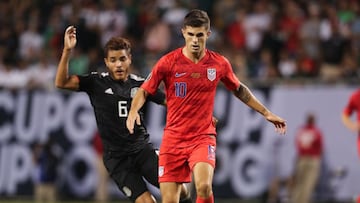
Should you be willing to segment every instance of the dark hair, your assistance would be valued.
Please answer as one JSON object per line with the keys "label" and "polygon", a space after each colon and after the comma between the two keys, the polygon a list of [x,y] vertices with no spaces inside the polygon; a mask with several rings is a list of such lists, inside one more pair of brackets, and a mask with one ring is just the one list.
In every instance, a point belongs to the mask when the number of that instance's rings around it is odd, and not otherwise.
{"label": "dark hair", "polygon": [[307,114],[306,119],[306,124],[309,125],[314,125],[315,123],[315,121],[316,119],[314,114],[310,112],[310,113]]}
{"label": "dark hair", "polygon": [[187,26],[196,27],[200,27],[204,26],[207,30],[210,29],[210,20],[207,13],[205,11],[197,9],[193,9],[184,17],[183,26],[184,29]]}
{"label": "dark hair", "polygon": [[113,37],[105,44],[104,51],[104,57],[106,58],[108,56],[108,52],[111,50],[126,50],[128,53],[129,55],[131,52],[131,43],[127,39],[120,37]]}

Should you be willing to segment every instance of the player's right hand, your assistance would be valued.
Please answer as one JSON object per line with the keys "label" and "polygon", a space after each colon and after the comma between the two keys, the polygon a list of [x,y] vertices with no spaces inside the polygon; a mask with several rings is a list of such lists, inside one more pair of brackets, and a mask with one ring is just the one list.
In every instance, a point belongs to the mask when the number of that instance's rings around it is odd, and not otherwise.
{"label": "player's right hand", "polygon": [[73,26],[69,26],[66,30],[64,36],[64,49],[65,49],[69,50],[74,48],[76,44],[77,41],[76,36],[76,28]]}
{"label": "player's right hand", "polygon": [[140,115],[136,112],[130,111],[128,115],[126,123],[127,129],[128,129],[130,134],[133,134],[134,133],[134,129],[135,123],[135,121],[137,125],[140,125],[141,123],[140,119]]}

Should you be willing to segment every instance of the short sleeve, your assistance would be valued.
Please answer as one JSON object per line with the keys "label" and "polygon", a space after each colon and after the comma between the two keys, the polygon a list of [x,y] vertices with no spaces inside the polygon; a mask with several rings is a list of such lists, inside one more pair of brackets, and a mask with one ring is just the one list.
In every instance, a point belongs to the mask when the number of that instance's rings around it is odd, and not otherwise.
{"label": "short sleeve", "polygon": [[229,61],[224,57],[223,56],[223,61],[222,65],[224,69],[223,77],[221,79],[222,83],[223,82],[227,89],[228,89],[231,91],[235,90],[236,89],[240,86],[240,82],[239,80],[234,73],[231,65]]}
{"label": "short sleeve", "polygon": [[350,97],[348,102],[345,107],[343,112],[344,114],[350,116],[353,112],[355,108],[356,110],[355,101],[355,96],[356,98],[355,94],[352,94],[351,97]]}
{"label": "short sleeve", "polygon": [[79,80],[79,90],[77,91],[89,92],[93,89],[94,85],[95,77],[98,77],[97,73],[91,73],[93,74],[85,75],[77,75],[77,76]]}

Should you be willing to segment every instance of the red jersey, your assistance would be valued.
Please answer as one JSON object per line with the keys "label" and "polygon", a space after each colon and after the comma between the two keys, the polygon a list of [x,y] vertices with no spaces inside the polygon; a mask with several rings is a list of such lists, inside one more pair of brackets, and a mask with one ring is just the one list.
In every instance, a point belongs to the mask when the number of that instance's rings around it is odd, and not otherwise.
{"label": "red jersey", "polygon": [[320,157],[322,153],[322,135],[319,129],[317,128],[313,125],[307,125],[302,128],[299,131],[296,136],[296,144],[299,158],[300,157],[305,156]]}
{"label": "red jersey", "polygon": [[344,114],[351,116],[352,113],[356,111],[357,113],[357,121],[359,121],[360,123],[360,89],[356,91],[351,95],[349,100],[347,104],[344,109]]}
{"label": "red jersey", "polygon": [[[178,48],[164,56],[156,63],[151,73],[141,87],[151,94],[155,93],[161,81],[163,81],[166,89],[167,111],[167,116],[163,143],[167,137],[171,137],[171,144],[177,141],[181,142],[187,140],[191,142],[196,135],[205,134],[216,134],[215,127],[212,120],[214,101],[217,85],[221,80],[229,90],[234,90],[240,86],[240,82],[235,75],[229,62],[225,57],[213,51],[207,50],[205,56],[196,64],[182,54],[182,48]],[[170,131],[170,133],[165,132]]]}

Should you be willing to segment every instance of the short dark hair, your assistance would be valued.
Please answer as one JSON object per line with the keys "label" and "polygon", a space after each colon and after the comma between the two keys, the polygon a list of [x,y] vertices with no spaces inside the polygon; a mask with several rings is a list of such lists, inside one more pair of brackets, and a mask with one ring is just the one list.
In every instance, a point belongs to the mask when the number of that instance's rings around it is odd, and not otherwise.
{"label": "short dark hair", "polygon": [[104,51],[104,57],[107,58],[109,50],[126,50],[129,55],[131,52],[131,45],[130,41],[124,38],[120,37],[113,37],[105,44]]}
{"label": "short dark hair", "polygon": [[210,29],[210,20],[208,15],[205,11],[197,9],[193,9],[184,17],[183,26],[184,29],[187,26],[196,27],[200,27],[204,26],[206,29]]}

